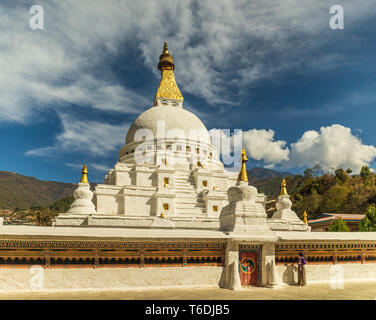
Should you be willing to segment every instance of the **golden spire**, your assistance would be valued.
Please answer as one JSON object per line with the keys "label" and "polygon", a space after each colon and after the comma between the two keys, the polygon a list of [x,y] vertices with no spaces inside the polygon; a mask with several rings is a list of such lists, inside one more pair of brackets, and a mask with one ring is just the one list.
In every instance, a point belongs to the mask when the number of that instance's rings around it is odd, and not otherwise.
{"label": "golden spire", "polygon": [[87,176],[88,172],[86,164],[84,164],[82,170],[82,176],[80,182],[81,183],[87,183],[87,184],[89,183],[88,180]]}
{"label": "golden spire", "polygon": [[304,211],[303,215],[303,219],[305,224],[308,224],[307,213],[307,211]]}
{"label": "golden spire", "polygon": [[281,186],[281,191],[280,195],[288,195],[286,187],[287,186],[286,184],[286,180],[284,179],[282,179]]}
{"label": "golden spire", "polygon": [[248,178],[246,168],[246,162],[248,161],[245,150],[246,149],[242,149],[241,154],[242,152],[242,156],[241,160],[242,164],[241,166],[241,170],[238,177],[238,181],[243,181],[248,182]]}
{"label": "golden spire", "polygon": [[159,98],[163,98],[179,100],[183,100],[183,97],[176,83],[173,70],[175,69],[175,67],[172,56],[169,54],[167,42],[164,42],[163,52],[160,56],[160,60],[157,68],[161,71],[161,79],[156,95],[155,99]]}

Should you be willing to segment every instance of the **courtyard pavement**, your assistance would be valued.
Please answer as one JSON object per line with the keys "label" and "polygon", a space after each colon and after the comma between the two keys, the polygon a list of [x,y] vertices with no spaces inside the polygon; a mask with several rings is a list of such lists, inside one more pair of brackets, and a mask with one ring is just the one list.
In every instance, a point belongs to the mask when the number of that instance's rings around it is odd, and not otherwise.
{"label": "courtyard pavement", "polygon": [[71,292],[50,292],[12,293],[0,293],[0,300],[31,300],[29,299],[44,300],[74,300],[78,299],[93,300],[101,299],[108,300],[208,300],[306,300],[376,300],[376,282],[355,282],[353,283],[345,283],[343,289],[332,289],[329,284],[308,284],[304,287],[290,286],[285,286],[279,289],[272,289],[260,287],[249,287],[239,291],[234,291],[225,289],[213,288],[175,289],[124,291],[93,291]]}

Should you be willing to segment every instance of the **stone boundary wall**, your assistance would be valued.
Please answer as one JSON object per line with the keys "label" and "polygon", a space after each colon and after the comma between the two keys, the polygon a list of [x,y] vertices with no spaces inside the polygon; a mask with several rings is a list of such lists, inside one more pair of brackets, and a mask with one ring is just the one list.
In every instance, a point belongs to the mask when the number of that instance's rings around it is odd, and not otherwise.
{"label": "stone boundary wall", "polygon": [[29,269],[0,269],[0,292],[26,292],[37,291],[41,292],[56,291],[74,291],[97,290],[130,290],[153,289],[172,287],[219,287],[224,280],[225,272],[225,267],[192,267],[188,268],[174,267],[167,268],[137,268],[85,269],[44,269],[34,270],[34,272]]}

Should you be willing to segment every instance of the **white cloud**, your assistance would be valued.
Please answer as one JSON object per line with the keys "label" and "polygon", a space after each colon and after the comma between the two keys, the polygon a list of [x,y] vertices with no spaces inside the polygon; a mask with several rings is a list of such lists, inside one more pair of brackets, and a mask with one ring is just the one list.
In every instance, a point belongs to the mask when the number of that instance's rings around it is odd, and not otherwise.
{"label": "white cloud", "polygon": [[123,37],[127,37],[127,25],[123,25],[120,29],[117,22],[127,16],[119,14],[126,9],[121,5],[120,12],[116,12],[115,1],[111,4],[87,2],[59,1],[40,2],[44,8],[45,20],[45,29],[41,31],[32,31],[28,25],[29,15],[27,6],[1,6],[0,11],[0,27],[3,31],[0,40],[0,121],[9,121],[26,122],[35,112],[47,107],[61,107],[65,104],[72,104],[82,105],[104,110],[113,110],[134,113],[150,101],[145,97],[130,89],[124,88],[114,76],[106,63],[105,58],[117,53]]}
{"label": "white cloud", "polygon": [[108,172],[110,169],[110,167],[106,165],[95,163],[90,163],[90,166],[97,170],[101,172]]}
{"label": "white cloud", "polygon": [[299,140],[295,143],[291,144],[290,151],[290,159],[283,165],[286,167],[312,167],[316,164],[320,164],[325,172],[331,172],[333,169],[342,168],[346,170],[348,168],[352,169],[354,173],[360,172],[361,167],[365,165],[369,165],[372,160],[376,157],[376,148],[371,145],[367,145],[363,144],[360,138],[351,133],[351,129],[338,124],[334,124],[326,127],[321,127],[319,132],[313,130],[305,132]]}
{"label": "white cloud", "polygon": [[[123,142],[127,125],[112,125],[98,121],[79,122],[63,112],[62,107],[67,104],[90,106],[97,109],[122,111],[128,113],[138,113],[141,107],[151,104],[155,88],[150,88],[150,96],[146,96],[132,89],[117,79],[108,61],[124,53],[139,51],[144,60],[144,65],[159,78],[159,72],[156,67],[163,41],[168,40],[176,65],[176,78],[183,91],[205,99],[215,107],[222,102],[237,103],[238,91],[228,90],[234,84],[237,90],[252,88],[251,84],[260,80],[270,79],[274,81],[281,73],[290,71],[307,72],[327,70],[343,63],[355,63],[344,59],[342,46],[336,52],[331,41],[340,34],[329,29],[329,4],[313,0],[295,0],[247,1],[210,0],[202,1],[189,0],[131,1],[54,0],[37,2],[45,8],[45,31],[32,31],[28,25],[29,16],[27,5],[0,5],[0,26],[2,33],[0,40],[0,121],[24,122],[44,108],[59,108],[63,129],[53,146],[30,150],[27,155],[50,155],[58,152],[85,151],[99,155],[116,150]],[[273,130],[251,130],[244,132],[243,143],[250,157],[264,162],[266,166],[281,164],[288,166],[310,166],[320,162],[325,169],[331,166],[351,167],[355,173],[362,164],[369,164],[374,157],[375,148],[363,144],[348,128],[332,126],[305,133],[299,141],[288,148],[284,140],[275,140]],[[376,2],[367,0],[347,1],[345,7],[345,29],[351,40],[348,45],[355,47],[361,35],[353,34],[347,26],[362,23],[376,12]],[[365,99],[361,94],[355,102],[360,103]],[[335,143],[330,135],[337,136],[339,140]],[[121,63],[134,63],[124,59]],[[127,78],[134,75],[123,75]]]}
{"label": "white cloud", "polygon": [[[240,148],[243,147],[246,151],[248,157],[258,161],[262,161],[269,167],[288,159],[289,151],[286,146],[286,142],[281,140],[274,140],[275,133],[272,129],[266,130],[262,129],[260,130],[254,129],[240,132],[236,132],[230,136],[230,134],[222,129],[211,129],[210,134],[214,137],[219,134],[222,140],[222,146],[221,151],[222,155],[228,155],[229,152],[234,152],[234,138],[241,136],[242,145],[235,146]],[[223,144],[229,147],[226,149],[223,148]],[[215,148],[219,149],[217,144]],[[212,137],[213,142],[216,141]],[[238,152],[240,154],[239,149]]]}
{"label": "white cloud", "polygon": [[83,164],[81,163],[65,163],[65,165],[71,168],[76,169],[82,168]]}
{"label": "white cloud", "polygon": [[[97,163],[91,163],[91,162],[87,164],[89,170],[89,172],[91,168],[92,168],[98,171],[102,172],[106,172],[110,170],[110,167],[106,165]],[[65,163],[65,165],[74,169],[78,169],[76,170],[82,169],[83,164],[81,163]]]}
{"label": "white cloud", "polygon": [[[26,5],[2,5],[0,9],[0,26],[2,33],[0,40],[0,120],[24,122],[39,108],[60,106],[65,103],[86,104],[96,108],[134,113],[137,107],[152,103],[153,88],[147,98],[119,82],[108,64],[108,57],[116,57],[133,49],[139,49],[147,67],[159,77],[156,66],[163,41],[168,39],[176,64],[176,78],[183,91],[202,97],[214,106],[224,102],[237,103],[237,94],[229,90],[229,85],[243,86],[265,78],[274,79],[282,72],[294,69],[303,72],[326,69],[343,62],[343,53],[339,47],[337,54],[322,49],[331,44],[331,39],[339,34],[329,30],[329,5],[312,0],[301,2],[296,0],[278,1],[217,0],[197,1],[193,0],[127,1],[56,0],[38,2],[45,8],[44,31],[33,31],[28,27],[29,9]],[[345,30],[348,24],[361,23],[375,11],[376,3],[368,0],[362,0],[355,2],[345,2]],[[351,45],[356,45],[357,35],[352,35]]]}
{"label": "white cloud", "polygon": [[63,131],[56,136],[56,143],[52,146],[37,149],[33,149],[27,152],[26,155],[31,156],[52,156],[58,153],[69,152],[76,152],[89,153],[92,155],[103,156],[116,151],[124,144],[124,138],[129,126],[128,124],[114,125],[92,121],[81,121],[65,114],[60,115],[63,127]]}
{"label": "white cloud", "polygon": [[101,110],[108,110],[135,113],[139,112],[140,108],[148,103],[147,98],[139,96],[134,92],[128,90],[118,85],[110,84],[102,80],[83,75],[80,79],[66,86],[55,87],[51,85],[40,83],[32,83],[29,88],[33,90],[34,98],[40,103],[48,104],[53,103],[73,103],[78,105],[89,106]]}
{"label": "white cloud", "polygon": [[272,163],[276,164],[288,159],[289,155],[289,151],[286,147],[286,142],[282,140],[274,140],[275,133],[272,129],[266,130],[262,129],[260,130],[255,129],[243,132],[243,146],[247,152],[250,157],[256,160],[261,160],[268,164]]}
{"label": "white cloud", "polygon": [[[242,145],[246,150],[248,158],[263,162],[264,168],[274,168],[278,166],[282,168],[299,168],[312,167],[317,164],[321,166],[324,172],[331,172],[335,169],[341,168],[345,169],[350,168],[355,173],[359,173],[362,166],[369,165],[376,157],[376,147],[363,144],[361,140],[358,136],[352,134],[351,129],[338,124],[334,124],[326,127],[321,127],[319,131],[312,130],[304,132],[298,141],[287,146],[285,141],[281,140],[275,140],[275,133],[272,129],[266,130],[262,129],[260,130],[255,129],[242,132]],[[223,132],[222,138],[227,145],[232,145],[228,152],[233,151],[233,141],[234,135],[230,135],[221,129],[213,129],[209,131],[213,135]]]}

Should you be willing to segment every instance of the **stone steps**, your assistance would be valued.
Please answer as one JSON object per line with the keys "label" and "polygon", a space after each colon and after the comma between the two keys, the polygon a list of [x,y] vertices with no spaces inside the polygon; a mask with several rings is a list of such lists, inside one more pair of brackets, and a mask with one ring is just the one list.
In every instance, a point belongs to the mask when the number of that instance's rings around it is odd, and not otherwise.
{"label": "stone steps", "polygon": [[190,184],[186,183],[182,184],[184,183],[176,183],[175,181],[175,187],[183,187],[185,188],[194,190],[194,187]]}
{"label": "stone steps", "polygon": [[177,213],[176,214],[180,216],[194,216],[196,217],[204,215],[203,211],[200,209],[193,209],[195,208],[187,210],[182,211],[182,210],[177,211]]}
{"label": "stone steps", "polygon": [[176,196],[175,201],[175,212],[177,215],[190,216],[200,216],[204,214],[205,208],[205,204],[195,191],[194,181],[189,172],[185,173],[177,172],[175,176],[175,192]]}
{"label": "stone steps", "polygon": [[175,192],[177,196],[178,194],[184,196],[184,195],[188,196],[197,197],[198,195],[198,194],[190,190],[182,189],[175,189]]}
{"label": "stone steps", "polygon": [[175,182],[175,187],[178,188],[184,188],[192,190],[194,190],[194,189],[191,185],[181,184],[176,184]]}
{"label": "stone steps", "polygon": [[199,215],[203,214],[203,212],[201,208],[175,208],[179,210],[177,213],[178,214],[190,214],[194,213],[195,215]]}
{"label": "stone steps", "polygon": [[175,191],[180,193],[184,193],[182,192],[189,194],[195,194],[197,193],[193,190],[195,189],[191,189],[179,187],[175,187]]}
{"label": "stone steps", "polygon": [[[192,204],[192,199],[191,197],[179,197],[175,202],[175,203],[179,203],[183,204],[184,203],[188,203]],[[199,204],[203,204],[205,203],[202,198],[195,197],[194,199],[193,197],[194,202]]]}
{"label": "stone steps", "polygon": [[175,203],[175,208],[184,209],[188,209],[197,208],[201,210],[206,207],[202,204],[198,204],[186,203]]}

